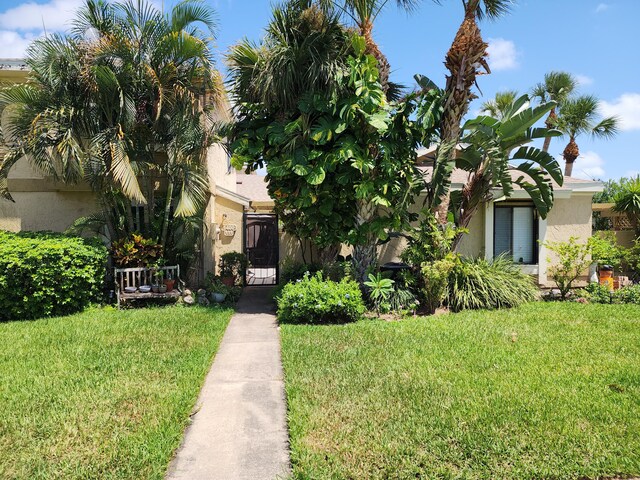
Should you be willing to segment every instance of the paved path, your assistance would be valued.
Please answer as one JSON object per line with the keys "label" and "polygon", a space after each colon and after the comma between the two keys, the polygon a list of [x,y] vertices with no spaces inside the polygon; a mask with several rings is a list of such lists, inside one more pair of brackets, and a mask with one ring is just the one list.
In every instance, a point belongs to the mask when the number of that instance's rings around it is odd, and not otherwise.
{"label": "paved path", "polygon": [[225,479],[270,480],[287,477],[289,470],[288,439],[285,398],[278,329],[269,299],[269,289],[262,287],[246,287],[240,300],[237,313],[233,316],[224,336],[212,367],[208,374],[182,445],[171,463],[167,476],[168,480],[205,480]]}

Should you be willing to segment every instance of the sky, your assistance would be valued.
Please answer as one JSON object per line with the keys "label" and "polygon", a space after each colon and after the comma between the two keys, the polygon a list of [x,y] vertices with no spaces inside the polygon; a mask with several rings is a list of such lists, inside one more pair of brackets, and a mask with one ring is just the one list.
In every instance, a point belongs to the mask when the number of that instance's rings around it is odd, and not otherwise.
{"label": "sky", "polygon": [[[640,16],[640,0],[516,0],[510,14],[495,21],[482,21],[481,26],[483,36],[489,44],[491,74],[478,78],[479,98],[470,107],[471,115],[479,112],[481,102],[492,99],[496,92],[508,89],[526,93],[550,71],[566,71],[576,76],[580,83],[579,92],[599,97],[601,114],[618,116],[621,126],[620,133],[612,140],[594,140],[587,136],[578,138],[581,154],[574,167],[574,176],[605,180],[640,174],[640,34],[637,20]],[[397,9],[392,0],[377,20],[373,36],[391,63],[393,81],[412,86],[414,73],[424,74],[443,87],[445,82],[444,58],[462,19],[462,8],[460,0],[441,0],[441,5],[425,0],[416,12],[410,15]],[[64,31],[82,0],[0,0],[0,58],[20,58],[32,40],[46,32]],[[259,41],[270,18],[271,0],[208,0],[217,12],[219,27],[215,48],[220,67],[224,72],[224,56],[229,47],[244,37]],[[559,160],[567,140],[553,138],[550,150]],[[153,0],[158,6],[162,5],[162,0]],[[165,0],[165,7],[169,7],[171,0]]]}

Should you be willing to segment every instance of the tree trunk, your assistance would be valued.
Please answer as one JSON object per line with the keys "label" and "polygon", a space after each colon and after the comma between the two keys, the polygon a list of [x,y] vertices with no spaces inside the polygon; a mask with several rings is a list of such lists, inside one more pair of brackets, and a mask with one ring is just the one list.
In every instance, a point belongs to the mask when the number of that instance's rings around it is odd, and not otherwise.
{"label": "tree trunk", "polygon": [[[550,112],[545,122],[546,127],[549,129],[555,128],[557,117],[555,106]],[[545,152],[548,152],[550,145],[551,141],[551,137],[546,137],[544,141],[542,150]]]}
{"label": "tree trunk", "polygon": [[[365,239],[358,244],[354,245],[352,257],[355,278],[361,286],[367,279],[367,274],[377,261],[377,236],[369,232],[365,233]],[[372,221],[377,207],[370,202],[359,200],[358,211],[356,221],[357,228],[361,229]]]}
{"label": "tree trunk", "polygon": [[579,156],[579,148],[576,142],[574,137],[570,137],[570,141],[563,151],[563,157],[565,161],[565,170],[564,175],[569,177],[572,175],[574,163]]}
{"label": "tree trunk", "polygon": [[386,95],[388,89],[389,80],[390,74],[390,65],[387,58],[381,51],[373,39],[373,24],[369,19],[360,26],[362,36],[364,37],[366,44],[366,53],[375,57],[378,63],[379,78],[379,82]]}
{"label": "tree trunk", "polygon": [[[488,44],[483,40],[476,19],[476,9],[480,0],[474,0],[467,3],[465,13],[465,17],[445,58],[445,66],[449,72],[445,89],[445,104],[440,126],[441,134],[441,144],[453,143],[454,146],[449,154],[440,161],[449,162],[453,160],[461,133],[461,122],[468,109],[470,102],[477,97],[471,90],[476,81],[476,76],[483,74],[478,68],[483,67],[487,73],[491,73],[486,60]],[[446,224],[450,201],[450,194],[448,192],[440,197],[440,203],[432,209],[441,224]]]}
{"label": "tree trunk", "polygon": [[164,249],[166,246],[169,222],[170,222],[170,215],[171,205],[173,194],[173,189],[174,187],[172,179],[168,179],[168,182],[166,196],[166,201],[164,210],[164,214],[162,226],[162,231],[160,241],[160,243]]}

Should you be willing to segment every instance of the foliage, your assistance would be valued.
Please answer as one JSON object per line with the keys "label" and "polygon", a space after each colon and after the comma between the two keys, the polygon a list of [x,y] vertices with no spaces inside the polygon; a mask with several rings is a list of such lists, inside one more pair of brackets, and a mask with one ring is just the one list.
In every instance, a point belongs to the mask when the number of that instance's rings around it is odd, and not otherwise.
{"label": "foliage", "polygon": [[616,269],[618,269],[624,260],[626,253],[626,249],[618,244],[615,233],[611,231],[602,231],[591,237],[588,241],[588,245],[590,249],[591,256],[593,261],[598,263],[599,266],[606,265],[612,266]]}
{"label": "foliage", "polygon": [[107,254],[106,250],[103,246],[89,240],[50,233],[15,234],[0,231],[0,321],[29,319],[74,313],[101,299],[103,291]]}
{"label": "foliage", "polygon": [[396,286],[390,294],[388,300],[389,308],[391,312],[406,312],[415,311],[419,305],[419,302],[414,293],[410,289],[402,287],[396,284]]}
{"label": "foliage", "polygon": [[626,251],[624,262],[631,269],[638,278],[636,278],[636,281],[640,281],[640,236],[634,241],[634,245]]}
{"label": "foliage", "polygon": [[115,265],[120,268],[147,267],[154,265],[163,258],[163,247],[154,240],[145,238],[141,235],[135,233],[112,243],[111,250],[111,254]]}
{"label": "foliage", "polygon": [[344,279],[338,283],[330,280],[324,280],[322,274],[319,272],[314,275],[305,274],[304,279],[286,285],[277,301],[278,309],[278,320],[282,323],[308,323],[312,324],[333,323],[344,323],[358,320],[363,314],[365,309],[360,289],[357,283],[352,280]]}
{"label": "foliage", "polygon": [[[560,291],[561,299],[566,299],[567,295],[575,282],[591,264],[591,249],[588,243],[578,243],[577,237],[571,237],[568,242],[544,242],[544,246],[558,257],[558,261],[549,268],[552,278]],[[551,259],[548,257],[547,262],[551,263]]]}
{"label": "foliage", "polygon": [[224,294],[228,294],[232,290],[228,286],[223,283],[221,276],[215,275],[211,272],[208,272],[205,279],[205,288],[208,292]]}
{"label": "foliage", "polygon": [[640,305],[583,305],[567,302],[533,302],[512,310],[472,311],[426,318],[407,318],[401,322],[367,321],[335,326],[282,325],[281,332],[293,479],[455,479],[476,480],[553,479],[560,480],[634,477],[640,470],[640,416],[638,412],[638,366],[640,362]]}
{"label": "foliage", "polygon": [[446,302],[451,310],[455,312],[470,309],[494,309],[515,307],[538,298],[538,290],[531,277],[520,270],[518,266],[505,256],[501,256],[489,261],[482,258],[472,259],[464,259],[456,264],[449,277],[448,292]]}
{"label": "foliage", "polygon": [[221,277],[234,277],[234,283],[244,282],[248,259],[244,253],[236,252],[227,252],[229,253],[222,254],[219,261],[219,273]]}
{"label": "foliage", "polygon": [[[0,110],[3,114],[3,139],[9,150],[0,163],[0,193],[10,199],[5,179],[17,161],[25,155],[36,169],[58,181],[71,184],[86,180],[98,197],[100,216],[93,216],[94,223],[99,220],[106,226],[109,242],[138,231],[166,246],[174,217],[192,217],[201,211],[207,198],[208,184],[205,157],[208,147],[217,140],[211,109],[221,96],[222,86],[212,61],[209,42],[215,31],[214,11],[198,0],[179,1],[167,14],[146,1],[105,2],[98,0],[86,0],[75,16],[71,33],[64,35],[46,35],[32,43],[25,60],[30,72],[29,82],[6,87],[0,91]],[[131,207],[133,201],[144,213],[144,221],[137,225]],[[207,93],[207,103],[201,101]]]}
{"label": "foliage", "polygon": [[411,228],[407,233],[408,246],[400,253],[401,260],[409,265],[418,267],[424,263],[444,259],[453,249],[456,236],[466,233],[466,230],[458,228],[451,224],[440,225],[433,214],[428,211],[423,211],[418,226]]}
{"label": "foliage", "polygon": [[618,303],[629,304],[633,304],[640,305],[640,284],[636,284],[623,287],[618,290],[614,292],[614,301]]}
{"label": "foliage", "polygon": [[139,479],[162,479],[190,421],[203,382],[232,313],[232,309],[214,310],[194,306],[189,308],[173,307],[120,310],[111,307],[93,308],[78,314],[32,322],[11,322],[0,324],[0,377],[2,381],[2,401],[0,405],[3,432],[0,453],[0,478],[85,480],[99,478],[114,480]]}
{"label": "foliage", "polygon": [[365,288],[366,286],[369,299],[373,307],[376,312],[387,311],[390,309],[389,299],[394,290],[394,280],[384,277],[380,272],[375,275],[371,274],[368,275],[368,281],[364,281]]}
{"label": "foliage", "polygon": [[559,164],[551,155],[536,147],[526,145],[537,139],[558,136],[559,132],[545,128],[538,128],[533,125],[544,117],[556,104],[551,102],[532,107],[528,105],[529,97],[524,95],[514,101],[500,119],[482,116],[467,121],[463,126],[462,144],[465,144],[455,161],[456,167],[469,173],[469,180],[460,191],[452,192],[452,204],[456,223],[459,227],[466,228],[479,207],[497,195],[510,197],[516,186],[524,190],[531,199],[540,216],[545,219],[554,202],[553,182],[561,186],[563,182],[563,176]]}
{"label": "foliage", "polygon": [[615,204],[614,211],[626,214],[635,229],[637,234],[640,235],[640,175],[630,179],[622,186],[621,190],[616,195],[614,199]]}
{"label": "foliage", "polygon": [[441,305],[447,294],[449,276],[450,276],[459,260],[458,256],[454,253],[450,253],[441,259],[423,263],[421,271],[423,282],[423,304],[428,313],[434,314]]}
{"label": "foliage", "polygon": [[[311,240],[321,247],[345,243],[355,246],[353,258],[356,278],[365,281],[365,273],[375,259],[375,245],[378,238],[386,238],[389,230],[400,231],[411,219],[408,208],[421,187],[415,162],[418,137],[412,115],[417,109],[416,97],[400,102],[388,102],[380,83],[376,59],[366,53],[366,42],[362,37],[348,32],[331,18],[314,12],[276,9],[262,48],[244,44],[235,48],[230,58],[233,90],[239,120],[232,135],[233,164],[238,168],[245,166],[252,170],[266,165],[269,182],[269,192],[286,231]],[[287,72],[295,61],[298,68],[282,81],[296,79],[291,87],[296,99],[285,104],[268,104],[244,87],[274,75],[268,67],[275,60],[293,59],[287,64]],[[296,25],[298,34],[311,38],[330,35],[336,50],[314,57],[294,34],[277,36],[283,22]],[[306,76],[326,64],[331,72],[330,81],[320,85]]]}
{"label": "foliage", "polygon": [[[631,180],[631,178],[623,177],[618,180],[612,179],[605,181],[603,191],[595,194],[593,198],[593,203],[614,203],[617,196],[624,190]],[[594,224],[596,230],[612,230],[613,228],[612,222],[610,218],[601,217],[601,212],[594,212]]]}
{"label": "foliage", "polygon": [[585,288],[578,291],[577,296],[581,298],[586,298],[589,302],[596,303],[606,304],[611,303],[612,298],[611,293],[609,286],[600,284],[595,282],[593,283],[589,283]]}
{"label": "foliage", "polygon": [[308,264],[308,263],[297,262],[290,258],[285,258],[281,265],[279,275],[280,284],[287,284],[303,278],[306,273],[314,274],[319,271],[322,271],[322,265],[315,263]]}

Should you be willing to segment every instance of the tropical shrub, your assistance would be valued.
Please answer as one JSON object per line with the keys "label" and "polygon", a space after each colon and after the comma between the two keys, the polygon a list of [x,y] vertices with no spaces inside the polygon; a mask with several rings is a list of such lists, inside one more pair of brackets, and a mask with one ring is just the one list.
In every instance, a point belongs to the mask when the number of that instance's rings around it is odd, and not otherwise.
{"label": "tropical shrub", "polygon": [[635,178],[631,178],[624,186],[620,192],[615,196],[615,202],[614,211],[626,214],[635,230],[640,236],[640,175]]}
{"label": "tropical shrub", "polygon": [[625,252],[624,262],[629,269],[638,277],[636,280],[640,279],[640,238],[635,240],[635,241],[633,246]]}
{"label": "tropical shrub", "polygon": [[450,253],[443,259],[430,262],[425,262],[422,266],[421,272],[423,281],[424,300],[423,304],[428,313],[433,314],[442,303],[445,298],[447,291],[449,277],[459,260],[456,254]]}
{"label": "tropical shrub", "polygon": [[105,247],[90,240],[51,233],[14,234],[0,231],[0,321],[40,318],[50,316],[70,314],[81,310],[93,302],[100,300],[104,283],[107,254]]}
{"label": "tropical shrub", "polygon": [[375,275],[371,274],[368,275],[368,281],[363,282],[367,289],[370,303],[376,312],[386,311],[390,310],[389,299],[394,290],[394,280],[385,277],[380,273]]}
{"label": "tropical shrub", "polygon": [[222,278],[229,277],[234,277],[234,283],[242,282],[245,276],[247,265],[247,258],[245,254],[238,252],[229,252],[221,255],[219,263],[220,275]]}
{"label": "tropical shrub", "polygon": [[[558,263],[551,266],[549,270],[552,278],[560,292],[561,299],[566,299],[567,295],[575,282],[591,264],[591,249],[588,243],[582,244],[578,242],[576,237],[571,237],[568,242],[545,242],[544,246],[557,255],[558,259]],[[547,259],[549,263],[552,261]]]}
{"label": "tropical shrub", "polygon": [[636,285],[627,286],[620,289],[614,292],[614,302],[619,303],[625,303],[640,304],[640,284],[634,284]]}
{"label": "tropical shrub", "polygon": [[141,235],[137,234],[131,234],[131,235],[113,242],[111,249],[111,253],[114,264],[118,267],[122,268],[149,267],[156,264],[163,256],[163,247],[154,240],[145,238]]}
{"label": "tropical shrub", "polygon": [[419,302],[414,293],[409,289],[401,287],[396,284],[388,299],[388,302],[391,312],[406,312],[415,311],[419,305]]}
{"label": "tropical shrub", "polygon": [[330,280],[324,280],[322,274],[319,272],[314,275],[306,274],[303,279],[286,285],[277,301],[279,321],[283,323],[309,323],[314,324],[351,322],[357,320],[363,315],[365,308],[360,289],[356,281],[345,279],[339,282],[334,282]]}
{"label": "tropical shrub", "polygon": [[531,277],[523,272],[508,258],[501,256],[489,261],[481,258],[475,259],[464,259],[456,263],[449,277],[447,296],[445,300],[451,310],[456,312],[467,309],[486,309],[511,308],[536,299],[538,295],[538,290]]}
{"label": "tropical shrub", "polygon": [[598,303],[607,304],[612,302],[610,287],[606,285],[602,285],[598,283],[591,283],[586,287],[578,291],[577,294],[579,298],[584,298],[590,302],[594,303]]}

